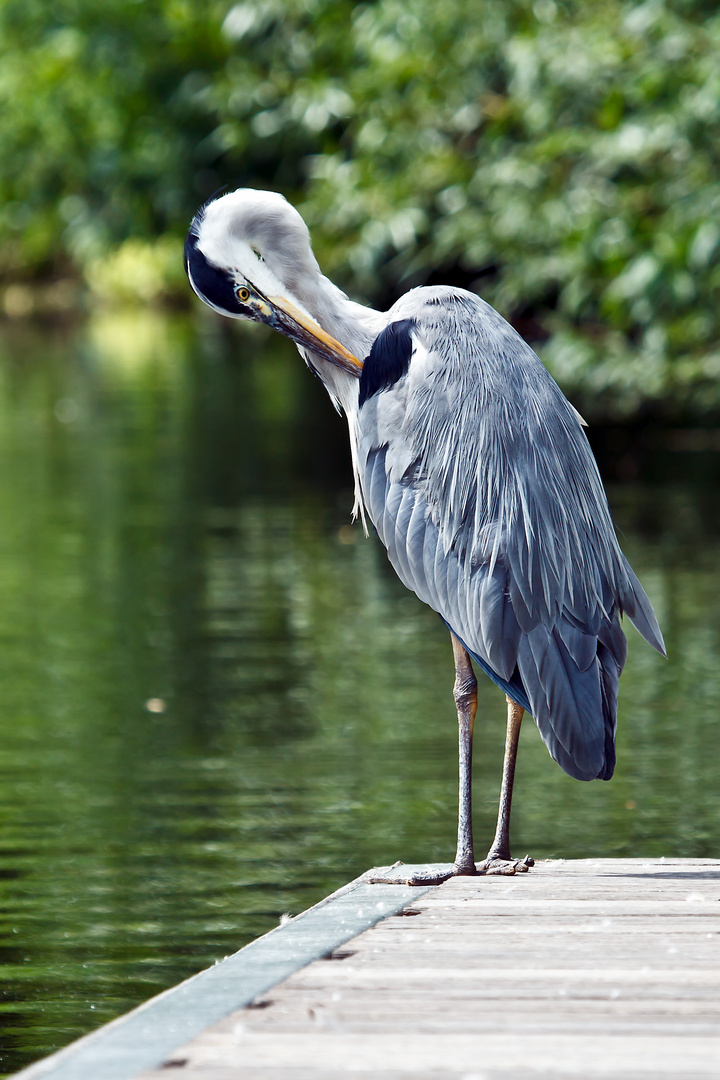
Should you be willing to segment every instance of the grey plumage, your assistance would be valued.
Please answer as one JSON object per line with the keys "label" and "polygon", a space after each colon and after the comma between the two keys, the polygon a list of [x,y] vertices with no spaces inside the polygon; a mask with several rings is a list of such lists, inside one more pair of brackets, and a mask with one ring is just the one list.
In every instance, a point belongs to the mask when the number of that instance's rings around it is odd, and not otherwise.
{"label": "grey plumage", "polygon": [[[277,194],[239,190],[208,205],[192,222],[185,259],[193,289],[209,304],[231,316],[262,320],[290,336],[347,417],[356,483],[356,510],[371,520],[401,581],[442,617],[456,638],[509,697],[532,713],[550,753],[566,772],[579,779],[609,778],[614,770],[618,682],[628,651],[619,619],[625,612],[646,640],[664,655],[664,642],[649,600],[619,548],[599,474],[579,417],[533,351],[497,312],[473,294],[454,288],[416,288],[383,314],[353,303],[319,272],[301,216]],[[505,825],[500,848],[509,847]]]}
{"label": "grey plumage", "polygon": [[438,612],[484,669],[533,715],[551,754],[566,771],[580,780],[612,775],[618,677],[626,659],[626,643],[618,618],[625,611],[649,643],[663,652],[662,637],[649,601],[618,546],[602,484],[584,432],[576,414],[534,352],[496,312],[473,294],[450,288],[418,289],[407,294],[388,312],[388,321],[412,320],[414,350],[407,375],[367,400],[360,410],[358,465],[365,506],[402,582]]}

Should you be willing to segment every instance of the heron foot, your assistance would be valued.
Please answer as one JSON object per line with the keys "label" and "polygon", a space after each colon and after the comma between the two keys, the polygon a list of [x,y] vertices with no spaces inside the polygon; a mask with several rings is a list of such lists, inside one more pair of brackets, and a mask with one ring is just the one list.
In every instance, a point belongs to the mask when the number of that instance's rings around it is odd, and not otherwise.
{"label": "heron foot", "polygon": [[534,861],[529,855],[522,859],[505,859],[491,852],[482,863],[475,864],[405,864],[400,860],[391,866],[377,867],[367,871],[362,880],[369,884],[402,884],[414,886],[439,885],[453,877],[480,875],[502,875],[509,876],[526,872],[534,865]]}
{"label": "heron foot", "polygon": [[534,864],[534,859],[527,855],[522,859],[518,860],[512,858],[508,859],[502,858],[498,855],[491,852],[482,863],[478,863],[477,872],[484,875],[497,875],[510,876],[520,873],[526,873]]}
{"label": "heron foot", "polygon": [[404,884],[412,886],[438,885],[454,876],[476,873],[475,869],[460,868],[455,864],[405,864],[399,861],[391,866],[373,868],[364,875],[363,880],[370,884]]}
{"label": "heron foot", "polygon": [[477,874],[475,867],[469,868],[453,864],[449,867],[430,867],[414,870],[406,879],[406,884],[413,886],[440,884],[456,876],[473,876]]}

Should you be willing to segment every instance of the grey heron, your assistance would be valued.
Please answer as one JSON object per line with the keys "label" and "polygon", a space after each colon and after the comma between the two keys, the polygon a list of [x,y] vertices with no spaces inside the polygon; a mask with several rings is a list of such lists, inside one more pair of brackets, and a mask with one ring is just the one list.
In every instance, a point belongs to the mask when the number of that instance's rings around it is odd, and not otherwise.
{"label": "grey heron", "polygon": [[[618,683],[628,648],[619,618],[625,613],[648,643],[665,656],[662,635],[649,600],[618,545],[602,483],[579,416],[531,348],[494,309],[473,293],[450,287],[415,287],[384,313],[353,302],[320,272],[303,218],[280,194],[241,188],[212,200],[194,216],[185,246],[185,264],[191,286],[200,299],[222,315],[265,323],[289,337],[347,419],[355,484],[355,512],[372,523],[400,580],[441,616],[450,631],[456,670],[454,692],[459,724],[459,805],[457,854],[451,872],[430,874],[422,880],[441,880],[451,874],[524,871],[532,860],[512,860],[509,837],[511,800],[520,725],[525,710],[531,714],[552,757],[570,775],[580,780],[609,779],[614,771]],[[471,759],[478,686],[471,660],[506,693],[507,731],[497,830],[486,859],[476,867],[471,820]]]}

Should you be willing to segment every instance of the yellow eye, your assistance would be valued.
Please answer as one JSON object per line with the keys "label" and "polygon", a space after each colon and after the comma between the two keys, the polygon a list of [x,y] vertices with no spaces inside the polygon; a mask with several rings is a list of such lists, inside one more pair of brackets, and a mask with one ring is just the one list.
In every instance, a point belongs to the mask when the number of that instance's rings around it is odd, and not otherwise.
{"label": "yellow eye", "polygon": [[246,302],[250,297],[250,291],[245,287],[239,287],[236,291],[236,295],[238,299],[242,302]]}

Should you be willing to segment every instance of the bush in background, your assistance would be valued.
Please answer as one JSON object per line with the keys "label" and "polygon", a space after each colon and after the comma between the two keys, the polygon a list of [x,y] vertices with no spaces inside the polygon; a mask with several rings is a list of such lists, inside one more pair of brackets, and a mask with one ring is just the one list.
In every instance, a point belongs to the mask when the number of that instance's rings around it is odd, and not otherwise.
{"label": "bush in background", "polygon": [[[645,406],[666,413],[715,411],[720,403],[717,287],[720,244],[720,19],[714,5],[697,2],[501,2],[497,0],[386,0],[360,5],[338,0],[247,0],[238,4],[184,0],[55,0],[8,0],[0,11],[0,234],[4,243],[0,268],[6,280],[81,270],[100,292],[124,292],[116,276],[138,256],[146,272],[162,274],[167,247],[155,246],[156,237],[181,238],[196,205],[224,183],[276,187],[301,205],[325,270],[353,293],[383,304],[414,283],[445,280],[475,288],[541,346],[543,358],[590,415],[625,415]],[[152,299],[178,289],[171,272]]]}

